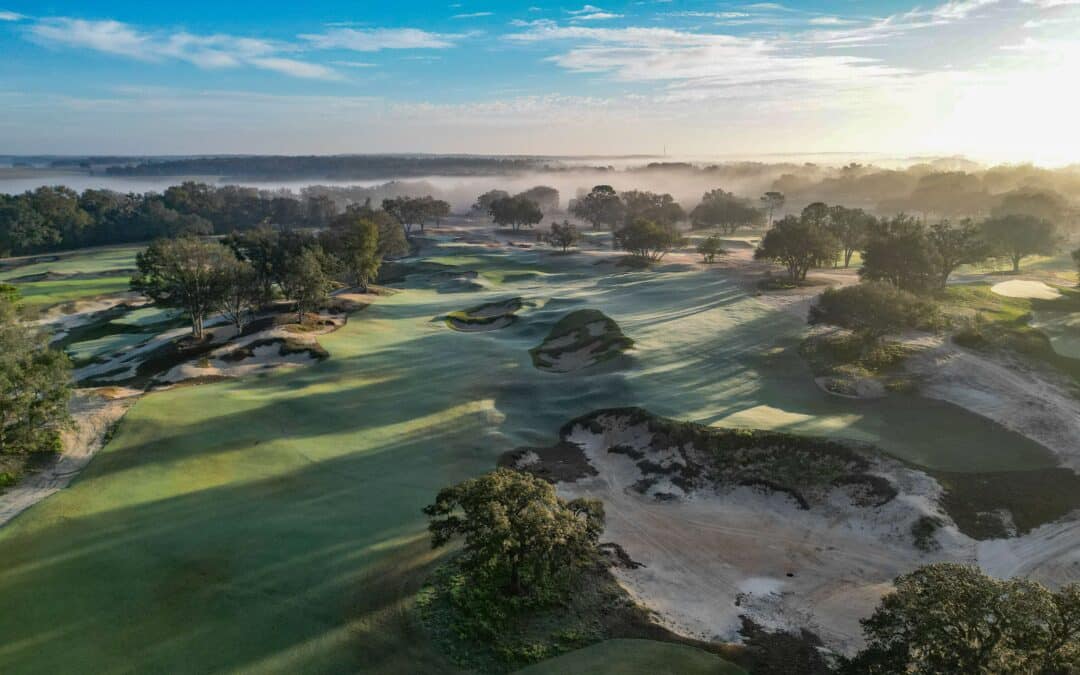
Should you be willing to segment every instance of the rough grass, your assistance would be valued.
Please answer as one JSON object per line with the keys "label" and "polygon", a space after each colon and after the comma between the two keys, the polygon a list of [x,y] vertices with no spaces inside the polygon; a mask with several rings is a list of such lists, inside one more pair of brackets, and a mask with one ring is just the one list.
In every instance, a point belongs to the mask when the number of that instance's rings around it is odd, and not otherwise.
{"label": "rough grass", "polygon": [[605,673],[609,675],[744,675],[747,671],[708,652],[689,646],[638,639],[614,639],[598,643],[563,655],[546,662],[528,667],[518,672],[518,675],[562,675],[572,673]]}
{"label": "rough grass", "polygon": [[445,315],[445,320],[448,326],[455,329],[461,328],[477,330],[507,321],[512,321],[516,319],[516,312],[522,308],[523,304],[521,297],[507,299],[483,304],[466,309],[452,312]]}

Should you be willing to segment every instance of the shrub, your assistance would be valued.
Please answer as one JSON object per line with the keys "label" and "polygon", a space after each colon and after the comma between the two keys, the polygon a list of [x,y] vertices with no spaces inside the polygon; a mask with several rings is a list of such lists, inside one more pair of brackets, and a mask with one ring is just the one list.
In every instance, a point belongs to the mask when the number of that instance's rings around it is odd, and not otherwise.
{"label": "shrub", "polygon": [[913,329],[937,329],[943,324],[939,307],[932,301],[920,298],[886,283],[876,282],[865,282],[854,286],[825,291],[810,310],[808,320],[809,324],[827,324],[843,327],[875,339],[887,334]]}

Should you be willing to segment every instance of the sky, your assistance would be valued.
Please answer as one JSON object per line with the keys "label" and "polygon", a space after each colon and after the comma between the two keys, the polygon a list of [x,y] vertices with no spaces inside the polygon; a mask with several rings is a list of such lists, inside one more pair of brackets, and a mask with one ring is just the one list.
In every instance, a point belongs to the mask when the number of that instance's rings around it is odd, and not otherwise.
{"label": "sky", "polygon": [[642,0],[595,5],[485,0],[394,2],[94,1],[0,2],[0,153],[15,154],[320,154],[398,152],[553,155],[652,155],[753,158],[794,153],[881,153],[904,156],[962,154],[976,159],[1057,165],[1080,162],[1080,85],[1080,0],[955,0],[917,5],[903,0],[821,0],[777,3]]}

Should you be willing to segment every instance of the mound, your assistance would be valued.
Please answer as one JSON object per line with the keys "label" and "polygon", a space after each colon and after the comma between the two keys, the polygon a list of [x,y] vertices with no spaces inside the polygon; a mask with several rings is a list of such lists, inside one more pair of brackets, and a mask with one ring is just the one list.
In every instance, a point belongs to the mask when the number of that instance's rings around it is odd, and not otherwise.
{"label": "mound", "polygon": [[534,366],[540,370],[562,373],[578,371],[618,357],[633,347],[634,341],[623,334],[617,323],[598,310],[585,309],[572,312],[561,319],[555,324],[542,344],[530,350]]}
{"label": "mound", "polygon": [[520,297],[508,299],[481,305],[460,311],[452,312],[444,317],[448,327],[461,332],[482,332],[500,329],[509,325],[516,320],[516,312],[521,309],[523,303]]}

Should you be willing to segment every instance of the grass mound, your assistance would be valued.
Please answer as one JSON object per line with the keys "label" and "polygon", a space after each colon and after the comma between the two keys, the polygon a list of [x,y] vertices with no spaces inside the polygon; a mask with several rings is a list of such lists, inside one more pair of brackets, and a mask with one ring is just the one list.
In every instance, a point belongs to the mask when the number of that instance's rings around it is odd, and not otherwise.
{"label": "grass mound", "polygon": [[481,332],[495,330],[508,326],[516,320],[516,313],[524,305],[520,296],[505,300],[498,301],[477,306],[464,310],[452,312],[444,316],[447,326],[455,330],[463,332]]}
{"label": "grass mound", "polygon": [[634,341],[623,334],[618,324],[600,311],[592,309],[582,309],[567,314],[555,324],[542,344],[530,350],[534,366],[540,370],[563,373],[581,370],[618,357],[633,347]]}
{"label": "grass mound", "polygon": [[610,675],[659,675],[664,674],[707,675],[739,675],[746,672],[741,668],[705,651],[689,646],[638,639],[614,639],[598,643],[518,671],[518,675],[560,675],[564,673],[606,673]]}

